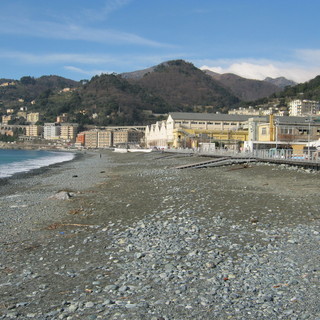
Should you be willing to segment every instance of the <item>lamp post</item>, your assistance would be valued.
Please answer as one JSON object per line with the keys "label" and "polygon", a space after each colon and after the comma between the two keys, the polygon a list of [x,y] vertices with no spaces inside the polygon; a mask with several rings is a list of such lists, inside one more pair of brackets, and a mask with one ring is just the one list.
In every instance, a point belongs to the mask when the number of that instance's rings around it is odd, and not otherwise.
{"label": "lamp post", "polygon": [[312,120],[311,115],[307,121],[308,121],[308,141],[307,150],[308,156],[308,160],[310,160],[310,141],[311,125]]}
{"label": "lamp post", "polygon": [[277,157],[278,140],[278,131],[279,119],[276,119],[275,122],[275,128],[276,130],[275,135],[276,141],[275,150],[276,148],[275,152],[275,156]]}
{"label": "lamp post", "polygon": [[313,121],[311,113],[308,118],[304,121],[308,122],[308,136],[307,151],[307,155],[309,161],[310,159],[310,148],[311,132],[311,124]]}

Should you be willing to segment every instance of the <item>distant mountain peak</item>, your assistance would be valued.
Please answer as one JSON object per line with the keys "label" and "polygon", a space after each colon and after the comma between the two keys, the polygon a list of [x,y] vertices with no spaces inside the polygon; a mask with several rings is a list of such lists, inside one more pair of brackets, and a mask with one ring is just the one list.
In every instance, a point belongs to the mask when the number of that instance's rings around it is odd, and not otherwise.
{"label": "distant mountain peak", "polygon": [[258,99],[267,97],[277,92],[281,91],[280,87],[272,83],[266,81],[256,80],[244,78],[235,74],[231,73],[227,73],[221,74],[213,72],[209,70],[201,70],[205,73],[213,78],[219,82],[227,88],[235,95],[240,99],[244,101],[253,101]]}
{"label": "distant mountain peak", "polygon": [[297,84],[297,83],[291,80],[289,80],[284,77],[280,77],[274,78],[268,77],[263,80],[270,83],[271,83],[277,86],[278,87],[282,88],[282,89],[288,86],[293,86]]}

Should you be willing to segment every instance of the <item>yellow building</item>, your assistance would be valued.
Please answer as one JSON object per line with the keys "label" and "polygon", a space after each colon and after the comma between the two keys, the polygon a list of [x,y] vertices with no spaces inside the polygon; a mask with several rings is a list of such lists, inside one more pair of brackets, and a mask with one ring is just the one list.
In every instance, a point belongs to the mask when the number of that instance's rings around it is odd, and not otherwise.
{"label": "yellow building", "polygon": [[35,123],[39,121],[40,119],[40,114],[37,112],[33,113],[28,113],[27,116],[27,122],[34,124]]}
{"label": "yellow building", "polygon": [[61,123],[61,127],[60,138],[61,139],[68,141],[75,141],[77,133],[78,125],[79,124],[71,123]]}
{"label": "yellow building", "polygon": [[107,148],[112,146],[113,145],[112,141],[112,132],[113,131],[109,130],[98,131],[98,138],[97,147],[100,148]]}
{"label": "yellow building", "polygon": [[2,124],[7,125],[8,125],[8,122],[14,118],[10,115],[3,115],[2,118]]}
{"label": "yellow building", "polygon": [[43,131],[43,128],[41,126],[35,125],[28,125],[30,126],[26,126],[26,136],[35,137],[37,137],[41,135]]}
{"label": "yellow building", "polygon": [[142,131],[134,129],[119,129],[117,130],[113,130],[113,146],[115,146],[127,144],[141,144],[144,134]]}
{"label": "yellow building", "polygon": [[94,130],[90,131],[85,131],[84,134],[85,135],[84,144],[86,148],[97,148],[98,146],[98,132],[97,130]]}
{"label": "yellow building", "polygon": [[270,116],[266,118],[253,118],[249,119],[249,138],[246,143],[246,147],[248,150],[267,149],[273,148],[282,149],[292,149],[294,153],[300,153],[308,142],[320,139],[320,122],[316,119],[318,118],[285,116],[281,117]]}

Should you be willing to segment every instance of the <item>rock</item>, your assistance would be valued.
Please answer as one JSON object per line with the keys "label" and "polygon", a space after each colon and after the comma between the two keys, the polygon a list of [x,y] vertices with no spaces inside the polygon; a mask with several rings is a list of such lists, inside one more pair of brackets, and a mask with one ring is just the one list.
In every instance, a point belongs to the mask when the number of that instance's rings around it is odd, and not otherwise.
{"label": "rock", "polygon": [[54,195],[50,197],[50,199],[63,200],[69,200],[72,196],[69,192],[65,191],[60,191]]}

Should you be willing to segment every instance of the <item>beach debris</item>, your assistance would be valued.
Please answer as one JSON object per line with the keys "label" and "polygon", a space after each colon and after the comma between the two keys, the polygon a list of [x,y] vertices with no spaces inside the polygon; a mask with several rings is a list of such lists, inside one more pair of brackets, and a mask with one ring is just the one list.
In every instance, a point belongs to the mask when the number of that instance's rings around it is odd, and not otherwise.
{"label": "beach debris", "polygon": [[54,195],[50,197],[50,199],[63,200],[69,200],[73,195],[73,194],[67,191],[60,191],[58,192]]}
{"label": "beach debris", "polygon": [[253,224],[255,224],[259,222],[258,218],[254,217],[250,219],[250,222]]}
{"label": "beach debris", "polygon": [[52,230],[57,229],[61,227],[68,226],[85,227],[91,227],[94,225],[84,224],[80,224],[68,223],[64,224],[60,223],[54,223],[50,225],[45,228],[47,230]]}
{"label": "beach debris", "polygon": [[77,209],[73,209],[68,212],[70,214],[74,215],[79,214],[85,211],[84,210],[83,208],[79,208]]}

